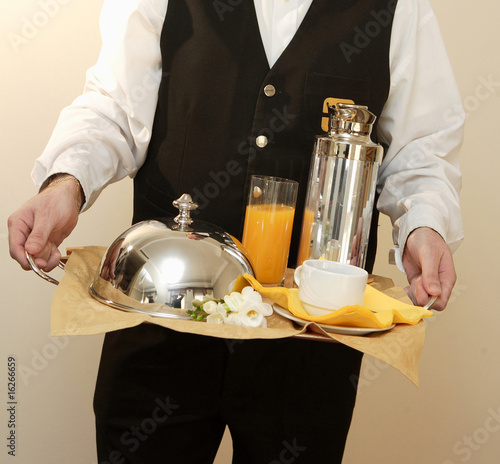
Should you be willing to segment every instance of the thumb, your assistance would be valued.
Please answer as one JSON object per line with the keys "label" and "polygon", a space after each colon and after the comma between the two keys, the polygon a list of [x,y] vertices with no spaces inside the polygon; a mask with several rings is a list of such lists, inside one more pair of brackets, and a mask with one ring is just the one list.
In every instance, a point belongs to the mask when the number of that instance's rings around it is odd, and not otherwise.
{"label": "thumb", "polygon": [[442,292],[440,280],[439,275],[439,269],[440,261],[438,257],[432,254],[431,254],[423,260],[422,265],[422,284],[424,289],[429,295],[434,296],[439,296]]}
{"label": "thumb", "polygon": [[44,259],[48,259],[52,247],[48,247],[49,238],[53,227],[50,221],[45,218],[42,220],[37,216],[35,216],[32,230],[26,241],[25,250],[32,255],[38,255],[42,253],[48,255],[43,257]]}

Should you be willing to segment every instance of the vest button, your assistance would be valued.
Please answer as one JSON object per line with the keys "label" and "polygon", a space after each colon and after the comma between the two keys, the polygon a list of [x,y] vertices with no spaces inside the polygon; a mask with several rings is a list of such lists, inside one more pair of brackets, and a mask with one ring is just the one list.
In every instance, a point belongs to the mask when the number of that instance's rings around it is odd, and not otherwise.
{"label": "vest button", "polygon": [[266,136],[262,135],[261,135],[256,138],[256,145],[260,148],[264,148],[268,143],[268,139]]}
{"label": "vest button", "polygon": [[264,87],[264,92],[267,97],[271,97],[275,95],[276,91],[275,87],[273,85],[269,84]]}

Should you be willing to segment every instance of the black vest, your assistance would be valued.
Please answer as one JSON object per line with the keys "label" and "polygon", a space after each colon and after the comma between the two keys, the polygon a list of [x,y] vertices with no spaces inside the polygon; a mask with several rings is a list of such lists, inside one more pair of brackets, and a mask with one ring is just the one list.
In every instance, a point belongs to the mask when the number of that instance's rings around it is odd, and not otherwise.
{"label": "black vest", "polygon": [[[314,0],[296,34],[274,66],[270,70],[261,39],[253,0],[226,3],[198,0],[170,0],[161,37],[163,73],[151,140],[146,161],[136,176],[134,187],[134,222],[155,217],[178,215],[171,201],[188,192],[200,206],[193,216],[220,226],[234,236],[241,238],[249,179],[252,174],[273,175],[297,180],[300,185],[290,253],[290,265],[295,265],[314,137],[320,133],[328,98],[350,100],[366,106],[379,117],[387,97],[390,83],[389,50],[392,21],[397,0]],[[375,250],[372,245],[367,267],[371,267]],[[372,239],[376,232],[372,226]]]}

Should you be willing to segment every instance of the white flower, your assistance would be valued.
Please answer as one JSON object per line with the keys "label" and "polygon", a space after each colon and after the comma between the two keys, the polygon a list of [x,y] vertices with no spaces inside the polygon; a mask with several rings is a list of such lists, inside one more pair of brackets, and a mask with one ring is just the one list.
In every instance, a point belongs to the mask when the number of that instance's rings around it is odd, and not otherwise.
{"label": "white flower", "polygon": [[[228,314],[226,309],[221,303],[217,303],[213,301],[210,302],[215,304],[210,306],[210,311],[215,306],[215,310],[208,315],[206,320],[210,323],[221,324],[225,324]],[[207,312],[205,308],[206,302],[203,306],[205,312]]]}
{"label": "white flower", "polygon": [[243,320],[243,325],[254,327],[267,327],[265,316],[270,316],[273,312],[272,308],[268,303],[263,303],[257,304],[253,303],[248,305],[244,307],[240,311],[241,316]]}
{"label": "white flower", "polygon": [[231,325],[239,326],[244,325],[242,319],[241,314],[238,312],[233,312],[229,313],[225,321],[226,324]]}
{"label": "white flower", "polygon": [[244,299],[249,300],[250,300],[261,303],[262,302],[262,298],[259,292],[255,291],[251,286],[246,286],[248,287],[244,287],[241,293]]}
{"label": "white flower", "polygon": [[[242,325],[252,327],[267,327],[267,323],[264,317],[266,316],[270,316],[273,312],[271,305],[262,302],[262,296],[250,286],[249,286],[244,288],[240,294],[233,292],[229,297],[229,301],[228,305],[232,311],[237,311],[239,315],[238,321],[238,325]],[[227,296],[223,299],[228,303]]]}
{"label": "white flower", "polygon": [[224,301],[232,312],[238,312],[240,307],[243,303],[244,299],[242,294],[237,292],[232,292],[231,294],[227,295],[224,297]]}
{"label": "white flower", "polygon": [[250,302],[254,303],[257,308],[258,306],[258,311],[264,316],[269,316],[273,314],[273,310],[271,305],[267,303],[262,302],[262,298],[261,294],[253,289],[253,288],[249,286],[242,289],[242,295],[245,301],[246,302]]}
{"label": "white flower", "polygon": [[261,303],[260,308],[260,310],[264,317],[265,316],[271,316],[273,313],[273,309],[271,305],[267,303]]}
{"label": "white flower", "polygon": [[222,303],[211,300],[204,303],[202,307],[204,311],[208,314],[206,321],[210,323],[255,327],[267,327],[267,322],[265,317],[272,315],[273,311],[271,305],[262,301],[262,296],[256,291],[252,287],[248,286],[243,289],[241,293],[235,292],[225,296]]}
{"label": "white flower", "polygon": [[225,320],[224,316],[217,312],[211,314],[209,314],[206,319],[206,321],[209,323],[220,324],[225,324]]}
{"label": "white flower", "polygon": [[239,313],[242,320],[242,325],[253,327],[260,327],[264,318],[263,314],[260,312],[256,306],[249,306]]}
{"label": "white flower", "polygon": [[218,304],[216,301],[212,300],[210,300],[203,304],[202,308],[208,315],[212,314],[217,310]]}

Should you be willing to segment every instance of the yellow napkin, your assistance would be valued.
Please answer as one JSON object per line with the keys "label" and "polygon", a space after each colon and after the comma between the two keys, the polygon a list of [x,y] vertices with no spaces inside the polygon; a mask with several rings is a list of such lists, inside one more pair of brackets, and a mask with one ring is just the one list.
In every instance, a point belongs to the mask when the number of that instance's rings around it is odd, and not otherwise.
{"label": "yellow napkin", "polygon": [[348,327],[369,328],[386,328],[396,323],[402,323],[414,325],[424,318],[433,316],[432,312],[421,307],[407,304],[390,297],[368,285],[366,289],[363,306],[357,305],[343,307],[324,316],[310,316],[302,306],[298,296],[298,289],[281,287],[264,287],[252,276],[246,274],[237,279],[233,291],[239,291],[246,286],[250,285],[262,295],[270,299],[289,311],[295,316],[305,320],[322,324]]}

